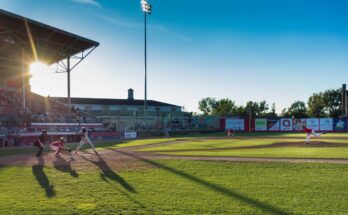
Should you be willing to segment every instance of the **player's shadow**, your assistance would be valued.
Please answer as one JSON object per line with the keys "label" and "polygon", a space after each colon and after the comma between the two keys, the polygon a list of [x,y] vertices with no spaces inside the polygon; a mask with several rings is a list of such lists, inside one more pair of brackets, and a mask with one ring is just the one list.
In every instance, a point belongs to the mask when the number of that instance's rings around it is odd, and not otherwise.
{"label": "player's shadow", "polygon": [[136,191],[134,187],[130,185],[127,181],[113,171],[108,165],[103,158],[99,155],[97,155],[98,159],[98,161],[91,160],[86,158],[87,157],[81,157],[84,159],[96,165],[102,172],[100,175],[103,180],[106,181],[111,180],[116,182],[119,184],[128,191],[134,193],[136,193]]}
{"label": "player's shadow", "polygon": [[151,165],[162,169],[174,174],[188,179],[198,184],[206,187],[222,194],[228,197],[236,199],[240,201],[251,205],[271,214],[281,215],[282,214],[290,214],[281,209],[276,207],[260,201],[256,199],[251,198],[241,194],[233,190],[211,182],[206,181],[198,177],[177,169],[165,165],[139,156],[134,154],[129,153],[121,150],[109,149],[110,150],[135,158]]}
{"label": "player's shadow", "polygon": [[77,177],[79,176],[75,169],[72,168],[71,164],[71,160],[68,161],[61,157],[57,157],[55,161],[53,163],[54,167],[58,170],[62,172],[68,173],[73,177]]}
{"label": "player's shadow", "polygon": [[32,172],[39,184],[45,191],[46,196],[49,198],[51,198],[55,196],[56,194],[56,192],[54,188],[54,185],[51,184],[45,172],[44,171],[44,160],[42,157],[38,157],[38,164],[32,166]]}

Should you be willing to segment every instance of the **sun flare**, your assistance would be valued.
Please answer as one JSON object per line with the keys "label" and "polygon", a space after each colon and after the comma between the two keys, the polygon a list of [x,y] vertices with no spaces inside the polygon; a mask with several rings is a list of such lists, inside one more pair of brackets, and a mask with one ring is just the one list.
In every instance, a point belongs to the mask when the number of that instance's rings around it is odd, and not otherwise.
{"label": "sun flare", "polygon": [[40,75],[45,72],[48,72],[50,70],[49,66],[39,61],[35,62],[30,65],[30,71],[29,71],[32,76],[36,76]]}
{"label": "sun flare", "polygon": [[39,93],[37,94],[44,95],[61,95],[62,93],[61,94],[62,89],[61,88],[57,88],[57,86],[65,86],[65,79],[64,81],[65,76],[57,76],[55,72],[55,66],[53,65],[49,66],[43,63],[38,61],[31,64],[29,69],[30,77],[30,83],[32,92]]}

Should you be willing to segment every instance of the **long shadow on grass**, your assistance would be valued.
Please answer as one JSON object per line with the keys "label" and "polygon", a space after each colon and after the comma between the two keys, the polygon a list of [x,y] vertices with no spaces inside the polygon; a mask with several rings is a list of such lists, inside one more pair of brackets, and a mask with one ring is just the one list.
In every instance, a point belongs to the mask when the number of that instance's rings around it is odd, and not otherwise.
{"label": "long shadow on grass", "polygon": [[75,169],[74,170],[71,166],[71,160],[68,161],[61,157],[58,157],[53,163],[54,166],[57,170],[68,173],[73,177],[77,177],[79,176]]}
{"label": "long shadow on grass", "polygon": [[113,149],[108,149],[128,156],[129,156],[150,164],[154,166],[165,170],[172,173],[188,179],[192,181],[222,194],[226,196],[234,198],[258,208],[269,213],[278,215],[281,214],[290,214],[278,208],[267,204],[255,199],[250,198],[230,189],[228,189],[220,185],[209,182],[187,173],[165,165],[139,156],[122,151]]}
{"label": "long shadow on grass", "polygon": [[96,165],[102,172],[100,176],[105,181],[112,180],[118,183],[128,191],[134,193],[136,193],[136,191],[133,186],[132,186],[120,176],[113,171],[107,164],[103,158],[99,155],[97,155],[98,159],[98,161],[96,161],[90,160],[85,157],[82,157],[83,159],[92,163]]}
{"label": "long shadow on grass", "polygon": [[44,171],[44,160],[42,157],[38,157],[38,164],[32,166],[32,170],[33,174],[41,187],[45,190],[45,193],[48,198],[54,197],[56,194],[56,192],[53,185],[50,182],[45,172]]}
{"label": "long shadow on grass", "polygon": [[[129,184],[120,176],[115,173],[107,164],[100,155],[97,155],[98,159],[98,161],[94,161],[86,158],[87,157],[81,157],[85,160],[90,162],[94,164],[102,170],[101,177],[104,181],[108,182],[107,178],[108,178],[120,184],[128,191],[132,193],[136,193],[136,190]],[[132,197],[126,192],[120,189],[114,187],[115,189],[131,201],[135,204],[142,208],[146,208],[143,204]]]}

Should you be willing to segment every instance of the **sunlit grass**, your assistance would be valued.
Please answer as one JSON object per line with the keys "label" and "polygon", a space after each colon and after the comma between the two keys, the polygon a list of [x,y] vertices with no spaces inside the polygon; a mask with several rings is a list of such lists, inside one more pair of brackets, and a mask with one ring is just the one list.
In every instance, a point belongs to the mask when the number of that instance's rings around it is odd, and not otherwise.
{"label": "sunlit grass", "polygon": [[[157,146],[141,149],[143,151],[160,151],[183,150],[197,150],[227,148],[234,148],[260,146],[269,146],[276,143],[285,143],[289,142],[294,143],[305,143],[302,134],[302,138],[294,138],[282,136],[278,138],[269,138],[265,137],[259,138],[257,137],[241,139],[237,137],[236,138],[222,139],[197,139],[185,141],[182,141],[168,145],[161,146]],[[333,136],[329,137],[325,137],[315,138],[310,139],[313,141],[319,141],[333,143],[337,143],[348,144],[348,139],[336,139],[335,140]]]}
{"label": "sunlit grass", "polygon": [[321,158],[348,159],[348,147],[279,147],[277,148],[268,148],[246,149],[222,150],[217,150],[211,151],[213,150],[201,151],[187,151],[165,152],[157,152],[160,154],[179,155],[202,156],[220,156],[243,157],[264,157],[287,158]]}
{"label": "sunlit grass", "polygon": [[[238,162],[237,163],[219,162],[162,160],[158,161],[144,160],[158,168],[138,170],[128,170],[103,172],[102,170],[85,171],[76,170],[78,177],[73,177],[67,172],[61,171],[52,167],[0,167],[0,214],[165,214],[345,214],[348,210],[348,189],[348,166],[336,164],[302,164]],[[106,175],[106,181],[101,177]]]}

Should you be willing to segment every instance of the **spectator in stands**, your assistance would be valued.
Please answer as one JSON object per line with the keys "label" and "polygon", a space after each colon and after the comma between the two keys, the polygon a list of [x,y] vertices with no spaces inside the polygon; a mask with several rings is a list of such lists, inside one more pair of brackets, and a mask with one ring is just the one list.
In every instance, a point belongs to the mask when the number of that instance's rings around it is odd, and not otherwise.
{"label": "spectator in stands", "polygon": [[20,137],[17,133],[14,137],[14,146],[20,146]]}
{"label": "spectator in stands", "polygon": [[9,134],[7,136],[8,141],[8,145],[9,147],[13,147],[14,145],[14,136],[13,132],[9,132]]}
{"label": "spectator in stands", "polygon": [[8,147],[9,145],[9,141],[7,136],[6,136],[3,141],[3,145],[4,147]]}

